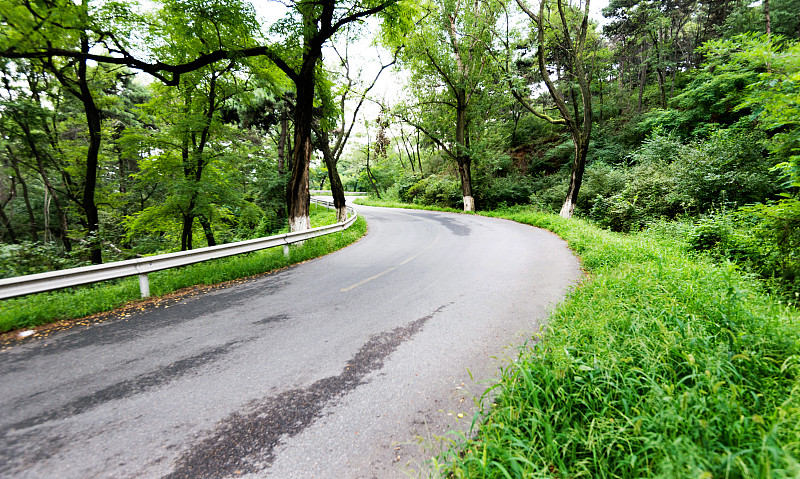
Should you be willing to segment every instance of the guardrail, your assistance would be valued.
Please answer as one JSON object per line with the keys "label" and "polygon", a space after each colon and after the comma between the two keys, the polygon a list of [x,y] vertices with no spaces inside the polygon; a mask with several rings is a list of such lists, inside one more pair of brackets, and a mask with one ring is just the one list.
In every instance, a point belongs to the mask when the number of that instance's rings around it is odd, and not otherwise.
{"label": "guardrail", "polygon": [[[350,191],[344,191],[345,196],[366,196],[370,194],[366,192]],[[331,196],[332,194],[331,190],[310,190],[310,194],[320,195],[324,195]]]}
{"label": "guardrail", "polygon": [[[140,291],[143,298],[150,296],[149,280],[148,273],[196,263],[260,250],[278,246],[284,246],[284,254],[288,255],[289,244],[301,242],[316,237],[344,230],[351,226],[357,220],[357,214],[353,208],[348,206],[348,219],[343,222],[302,231],[283,234],[233,243],[185,251],[145,257],[122,261],[4,279],[0,280],[0,299],[4,299],[118,278],[139,275]],[[334,203],[323,200],[312,199],[313,202],[332,209]]]}

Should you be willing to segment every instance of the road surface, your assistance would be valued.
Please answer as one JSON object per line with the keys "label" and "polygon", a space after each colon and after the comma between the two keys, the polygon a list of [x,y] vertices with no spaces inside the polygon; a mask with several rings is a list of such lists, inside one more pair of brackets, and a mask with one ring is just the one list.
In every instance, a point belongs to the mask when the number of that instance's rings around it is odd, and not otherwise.
{"label": "road surface", "polygon": [[516,356],[515,344],[521,346],[580,276],[578,261],[555,234],[507,221],[470,215],[357,207],[368,222],[370,232],[358,243],[325,257],[235,285],[168,300],[91,325],[74,328],[0,351],[0,477],[29,478],[388,478],[426,475],[426,461],[440,450],[450,431],[468,431],[476,407],[475,400],[497,376],[498,367]]}

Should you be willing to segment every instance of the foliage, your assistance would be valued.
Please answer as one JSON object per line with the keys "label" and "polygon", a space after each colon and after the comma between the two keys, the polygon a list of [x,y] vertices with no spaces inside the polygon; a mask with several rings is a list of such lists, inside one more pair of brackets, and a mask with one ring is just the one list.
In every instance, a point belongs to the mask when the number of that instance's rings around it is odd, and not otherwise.
{"label": "foliage", "polygon": [[707,140],[685,144],[675,135],[657,130],[629,157],[630,167],[624,170],[604,169],[594,171],[595,181],[617,185],[618,190],[597,191],[594,198],[585,196],[581,205],[590,211],[590,216],[603,226],[616,231],[630,231],[662,217],[673,218],[685,213],[700,214],[721,206],[730,207],[746,205],[774,198],[780,189],[780,180],[766,156],[763,148],[764,136],[757,131],[746,131],[740,127],[714,131]]}
{"label": "foliage", "polygon": [[501,177],[491,177],[476,186],[476,202],[480,210],[489,210],[503,207],[529,203],[532,192],[531,180],[522,176],[510,175]]}
{"label": "foliage", "polygon": [[455,208],[462,204],[461,188],[459,180],[446,176],[432,175],[420,179],[411,186],[405,188],[401,199],[405,198],[406,202],[409,198],[412,203],[424,205],[432,205]]}
{"label": "foliage", "polygon": [[62,249],[55,243],[46,244],[27,242],[22,242],[18,244],[0,244],[0,278],[7,278],[68,268],[83,265],[80,261],[64,255]]}
{"label": "foliage", "polygon": [[688,232],[689,248],[693,251],[706,253],[718,261],[734,261],[744,269],[770,281],[777,292],[796,304],[800,303],[800,258],[797,253],[800,249],[800,202],[796,199],[785,199],[774,203],[753,205],[735,210],[724,210],[714,211],[696,221]]}

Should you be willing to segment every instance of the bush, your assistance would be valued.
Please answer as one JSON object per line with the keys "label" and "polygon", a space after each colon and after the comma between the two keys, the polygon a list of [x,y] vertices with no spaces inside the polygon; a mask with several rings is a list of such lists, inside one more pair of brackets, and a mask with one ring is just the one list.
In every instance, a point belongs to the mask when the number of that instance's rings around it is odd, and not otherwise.
{"label": "bush", "polygon": [[646,223],[665,217],[673,218],[682,211],[681,198],[676,188],[672,168],[661,160],[652,159],[630,168],[619,181],[625,185],[618,193],[609,195],[597,194],[590,210],[590,217],[600,225],[616,231],[626,232],[638,229]]}
{"label": "bush", "polygon": [[86,263],[80,260],[77,253],[73,256],[65,253],[62,247],[52,244],[45,244],[29,242],[22,242],[18,244],[0,244],[0,278],[6,278],[52,271],[85,265]]}
{"label": "bush", "polygon": [[796,302],[800,293],[800,202],[796,199],[787,199],[776,203],[744,207],[734,211],[714,212],[705,216],[694,224],[688,236],[690,250],[708,254],[719,261],[731,260],[737,263],[747,270],[771,281],[775,288],[790,300]]}
{"label": "bush", "polygon": [[395,182],[394,188],[396,188],[398,199],[403,202],[412,203],[414,199],[414,195],[411,191],[416,184],[422,180],[421,175],[405,175]]}
{"label": "bush", "polygon": [[529,203],[532,192],[531,183],[529,179],[523,176],[507,176],[509,177],[490,178],[476,194],[476,200],[481,209],[494,209],[499,207],[516,205]]}
{"label": "bush", "polygon": [[576,207],[588,212],[593,208],[593,204],[598,197],[609,197],[617,194],[624,189],[627,178],[626,171],[612,166],[604,162],[596,162],[591,164],[586,168],[583,179],[578,200]]}
{"label": "bush", "polygon": [[638,228],[640,225],[641,216],[634,204],[629,201],[621,194],[617,194],[606,198],[598,195],[590,212],[590,217],[600,226],[618,232],[629,232]]}
{"label": "bush", "polygon": [[675,164],[676,188],[685,195],[687,205],[691,210],[702,213],[710,210],[716,206],[741,206],[773,199],[779,188],[779,175],[771,169],[774,165],[769,162],[765,154],[763,133],[754,131],[748,132],[733,128],[726,130],[717,130],[706,142],[696,143],[683,155],[679,156]]}
{"label": "bush", "polygon": [[[616,231],[631,231],[660,218],[674,218],[683,213],[703,214],[722,207],[727,208],[769,200],[779,191],[779,177],[765,156],[763,146],[763,134],[742,130],[739,126],[725,130],[718,130],[706,141],[684,145],[677,136],[657,130],[629,157],[631,167],[623,172],[601,164],[586,169],[585,183],[578,206],[590,212],[590,217],[600,225]],[[697,239],[701,244],[711,238]]]}
{"label": "bush", "polygon": [[541,176],[532,180],[531,184],[531,188],[533,192],[530,198],[530,203],[540,211],[555,212],[559,211],[564,202],[568,185],[568,177],[564,174],[560,173],[558,174]]}
{"label": "bush", "polygon": [[425,205],[434,205],[453,208],[463,208],[463,201],[460,180],[445,176],[432,175],[420,179],[411,186],[405,186],[402,190],[398,190],[398,195],[402,201]]}

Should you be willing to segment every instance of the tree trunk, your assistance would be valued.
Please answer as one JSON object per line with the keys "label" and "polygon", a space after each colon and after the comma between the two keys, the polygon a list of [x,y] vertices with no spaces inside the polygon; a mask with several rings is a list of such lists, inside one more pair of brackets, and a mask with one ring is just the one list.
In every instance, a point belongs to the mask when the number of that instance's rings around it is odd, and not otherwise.
{"label": "tree trunk", "polygon": [[475,204],[471,186],[471,162],[468,157],[466,159],[458,162],[459,175],[461,180],[464,211],[475,211]]}
{"label": "tree trunk", "polygon": [[371,151],[369,145],[369,140],[367,144],[366,157],[366,169],[367,177],[376,195],[380,200],[381,196],[379,190],[377,186],[377,182],[372,173],[369,164]]}
{"label": "tree trunk", "polygon": [[20,185],[22,189],[23,198],[28,215],[32,241],[38,242],[37,228],[33,209],[30,202],[27,185],[21,173],[18,159],[14,154],[9,145],[6,145],[6,149],[9,154],[9,158],[12,168]]}
{"label": "tree trunk", "polygon": [[289,227],[292,232],[310,229],[310,220],[309,167],[313,153],[311,129],[313,118],[313,104],[315,84],[315,72],[316,64],[321,55],[321,51],[307,52],[304,56],[301,71],[295,82],[297,91],[295,114],[295,137],[292,158],[292,170],[287,193],[287,210],[289,221]]}
{"label": "tree trunk", "polygon": [[11,241],[14,245],[19,243],[17,236],[8,217],[5,212],[5,206],[15,197],[15,187],[13,178],[12,177],[10,190],[7,195],[5,191],[5,181],[0,181],[0,200],[2,200],[2,204],[0,204],[0,219],[7,230],[11,238]]}
{"label": "tree trunk", "polygon": [[639,86],[638,97],[637,112],[641,112],[643,104],[643,94],[647,78],[648,63],[645,61],[642,66],[640,73]]}
{"label": "tree trunk", "polygon": [[475,211],[475,205],[472,193],[471,178],[471,161],[468,142],[468,137],[467,128],[468,124],[466,92],[463,90],[458,90],[456,94],[456,161],[458,166],[461,185],[464,211]]}
{"label": "tree trunk", "polygon": [[277,149],[278,171],[279,175],[283,175],[285,171],[285,153],[288,130],[288,121],[287,112],[283,111],[281,114],[280,123],[280,133]]}
{"label": "tree trunk", "polygon": [[0,205],[0,220],[2,220],[4,226],[9,233],[9,235],[11,238],[11,243],[18,244],[19,242],[10,221],[5,212],[5,205]]}
{"label": "tree trunk", "polygon": [[207,216],[203,215],[198,215],[197,217],[204,231],[208,246],[215,246],[217,245],[211,225],[210,221]]}
{"label": "tree trunk", "polygon": [[[95,200],[95,192],[97,184],[97,173],[99,162],[99,155],[102,138],[101,133],[101,119],[100,112],[96,105],[88,83],[87,70],[87,60],[81,59],[79,64],[78,77],[81,96],[85,111],[89,133],[89,145],[86,160],[86,174],[82,202],[82,206],[86,215],[88,235],[89,236],[91,260],[92,264],[102,264],[102,253],[99,235],[99,217],[98,210]],[[88,54],[89,50],[88,40],[84,35],[81,42],[83,52]]]}
{"label": "tree trunk", "polygon": [[62,207],[59,196],[51,183],[46,171],[42,158],[37,153],[35,156],[40,175],[47,191],[53,199],[59,219],[60,231],[58,236],[61,240],[66,252],[71,252],[72,250],[71,241],[68,236],[69,225],[66,212]]}
{"label": "tree trunk", "polygon": [[770,38],[771,36],[771,20],[770,11],[769,0],[764,0],[763,6],[764,10],[765,22],[765,28],[767,37]]}
{"label": "tree trunk", "polygon": [[318,145],[323,154],[323,158],[327,168],[331,192],[334,202],[334,206],[337,212],[337,222],[342,222],[347,220],[346,199],[344,193],[344,189],[338,171],[337,161],[330,147],[330,139],[327,130],[321,129],[318,132],[320,144]]}
{"label": "tree trunk", "polygon": [[[61,231],[58,236],[67,252],[72,251],[71,242],[68,236],[68,221],[66,213],[63,209],[58,195],[49,178],[45,165],[45,160],[43,152],[39,149],[28,124],[21,120],[17,122],[21,128],[25,136],[26,141],[37,164],[38,172],[41,177],[46,189],[54,200],[58,216]],[[45,124],[45,130],[52,142],[52,134]],[[59,76],[59,80],[63,82]]]}
{"label": "tree trunk", "polygon": [[191,211],[182,214],[182,221],[183,219],[181,238],[181,251],[185,251],[193,249],[193,240],[192,233],[194,217]]}
{"label": "tree trunk", "polygon": [[573,132],[572,136],[575,146],[573,164],[571,170],[570,182],[565,200],[560,211],[559,215],[565,218],[571,218],[574,212],[574,209],[578,199],[578,196],[585,168],[586,158],[588,150],[588,141],[584,143],[580,134],[576,136]]}

